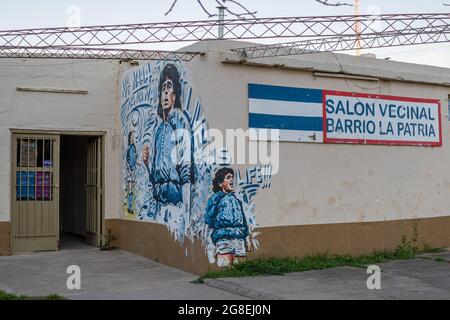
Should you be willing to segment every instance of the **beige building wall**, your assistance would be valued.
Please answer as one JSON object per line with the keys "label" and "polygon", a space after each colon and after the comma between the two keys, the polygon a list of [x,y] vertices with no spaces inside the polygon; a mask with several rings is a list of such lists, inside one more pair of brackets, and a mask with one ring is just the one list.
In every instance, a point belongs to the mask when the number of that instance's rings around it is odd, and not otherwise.
{"label": "beige building wall", "polygon": [[[240,46],[244,43],[211,41],[197,44],[188,48],[205,51],[206,55],[196,57],[186,64],[192,81],[201,98],[205,115],[211,128],[224,129],[248,128],[248,83],[256,83],[294,87],[349,91],[411,97],[441,99],[443,147],[353,145],[280,142],[279,172],[272,177],[271,188],[258,191],[255,199],[261,247],[249,257],[263,255],[305,255],[329,250],[333,253],[357,253],[396,246],[404,233],[410,235],[417,222],[424,242],[437,246],[450,245],[448,228],[450,221],[450,171],[447,166],[450,159],[448,108],[450,73],[447,69],[331,54],[305,55],[300,58],[269,58],[240,63],[235,55],[226,53],[227,48]],[[122,248],[184,269],[201,273],[210,268],[201,244],[197,242],[180,245],[173,240],[164,226],[150,222],[124,221],[121,154],[123,141],[120,119],[120,78],[132,65],[113,61],[50,59],[1,59],[0,64],[0,187],[0,222],[10,221],[10,207],[11,129],[79,131],[105,132],[105,215],[107,225],[118,238],[118,245]],[[88,95],[18,92],[15,87],[51,88],[88,90]],[[313,72],[340,72],[375,78],[368,80],[347,79],[319,76]],[[0,252],[8,252],[9,225],[0,223]],[[186,257],[186,247],[192,254]]]}
{"label": "beige building wall", "polygon": [[[450,90],[450,73],[447,69],[366,58],[357,58],[344,55],[325,54],[305,55],[300,58],[288,58],[256,59],[248,64],[223,63],[227,57],[225,48],[239,44],[231,43],[210,42],[198,46],[208,52],[204,59],[198,59],[188,65],[201,96],[210,127],[219,129],[236,128],[248,129],[248,83],[254,83],[305,88],[310,88],[422,98],[441,99],[443,147],[332,144],[280,142],[279,172],[272,177],[271,188],[258,191],[255,199],[258,223],[262,227],[381,221],[450,216],[450,171],[447,166],[450,159],[450,130],[447,107]],[[364,76],[381,77],[376,81],[335,78],[314,75],[313,71],[304,70],[315,66],[316,71],[335,72],[348,70]],[[442,85],[410,82],[410,81],[438,81]],[[404,78],[408,82],[381,78]],[[273,64],[281,64],[285,67],[273,67]]]}
{"label": "beige building wall", "polygon": [[[0,221],[10,221],[10,201],[11,191],[10,187],[11,155],[11,129],[36,130],[45,131],[50,130],[63,131],[88,132],[93,131],[105,133],[105,151],[106,155],[105,172],[105,213],[107,218],[118,217],[119,212],[120,184],[119,176],[120,142],[119,101],[118,103],[119,62],[113,61],[58,59],[15,59],[0,59],[0,214]],[[87,94],[42,93],[17,91],[16,87],[88,90]]]}
{"label": "beige building wall", "polygon": [[[279,172],[273,175],[270,189],[259,190],[255,198],[260,248],[249,254],[249,258],[264,256],[299,256],[322,253],[357,255],[375,250],[392,249],[399,245],[404,235],[409,239],[418,238],[417,245],[450,246],[450,171],[447,163],[450,158],[448,110],[447,106],[450,89],[450,73],[448,69],[336,54],[315,54],[286,58],[266,58],[243,62],[234,54],[229,54],[228,49],[247,45],[241,42],[221,41],[206,41],[184,49],[204,51],[205,55],[196,57],[185,65],[189,71],[189,77],[200,96],[204,113],[211,129],[248,129],[248,83],[390,95],[410,97],[439,99],[441,103],[442,129],[442,147],[331,144],[280,142]],[[151,222],[143,222],[127,218],[121,209],[120,218],[108,220],[107,225],[118,237],[117,244],[121,248],[197,274],[216,269],[217,265],[208,263],[203,246],[198,240],[177,243],[164,226]],[[345,78],[330,77],[330,73],[346,73],[354,76]],[[243,170],[254,164],[233,167]],[[315,72],[327,73],[325,78]],[[367,79],[354,79],[363,76]]]}

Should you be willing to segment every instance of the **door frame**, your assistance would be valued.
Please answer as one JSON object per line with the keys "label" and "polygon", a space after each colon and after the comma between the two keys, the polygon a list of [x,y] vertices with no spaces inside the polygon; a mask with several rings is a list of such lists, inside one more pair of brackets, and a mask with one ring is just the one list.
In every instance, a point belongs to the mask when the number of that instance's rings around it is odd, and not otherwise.
{"label": "door frame", "polygon": [[[99,199],[98,191],[100,191],[100,201],[96,201],[97,211],[104,212],[104,195],[103,197],[105,187],[104,182],[104,164],[102,160],[104,156],[103,140],[101,136],[90,136],[96,143],[95,154],[98,161],[98,153],[100,153],[101,160],[99,164],[96,168],[97,171],[100,165],[100,171],[96,173],[98,179],[97,186],[100,184],[100,190],[96,190],[96,198]],[[103,215],[101,214],[95,218],[98,224],[98,233],[92,233],[89,229],[90,222],[89,221],[89,211],[86,207],[87,220],[86,241],[89,245],[101,247],[103,244],[103,239],[104,235],[103,233],[105,229]],[[89,140],[88,142],[87,159],[86,173],[88,176],[90,172],[89,159]],[[88,196],[88,190],[87,186],[90,184],[86,184],[86,204],[89,205],[87,200],[91,197]],[[97,145],[97,140],[100,144],[100,146]],[[89,178],[87,178],[87,182],[89,183]],[[100,211],[98,208],[100,205]],[[96,219],[101,219],[99,221]]]}
{"label": "door frame", "polygon": [[[106,185],[105,183],[106,155],[105,151],[106,131],[90,131],[60,130],[50,129],[46,130],[38,129],[37,130],[31,129],[10,128],[10,171],[11,175],[10,184],[10,218],[11,226],[13,223],[13,214],[15,191],[13,186],[15,177],[13,177],[14,167],[14,150],[13,146],[15,135],[20,134],[41,135],[55,135],[59,137],[68,135],[71,136],[82,136],[99,137],[101,142],[101,165],[102,163],[101,182],[103,187],[101,194],[101,229],[103,233],[105,230],[105,191]],[[14,255],[13,248],[13,240],[15,242],[13,230],[10,231],[10,253]],[[102,245],[104,235],[100,233],[100,245]],[[59,235],[61,233],[59,222],[57,226]],[[60,218],[59,213],[60,205],[58,202],[58,221]],[[60,185],[59,176],[56,184]],[[61,166],[59,162],[57,166]],[[59,242],[58,244],[58,251],[59,249]]]}

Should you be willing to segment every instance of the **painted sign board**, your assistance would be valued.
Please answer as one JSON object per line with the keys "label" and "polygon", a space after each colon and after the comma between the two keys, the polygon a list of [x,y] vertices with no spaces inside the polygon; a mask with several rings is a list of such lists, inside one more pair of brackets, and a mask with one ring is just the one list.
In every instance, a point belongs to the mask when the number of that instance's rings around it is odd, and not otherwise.
{"label": "painted sign board", "polygon": [[249,84],[249,127],[258,130],[279,129],[279,141],[366,144],[437,146],[442,146],[441,113],[440,100],[430,99],[368,94],[336,91]]}
{"label": "painted sign board", "polygon": [[425,99],[343,92],[323,90],[323,122],[324,142],[373,144],[406,145],[419,145],[438,146],[442,145],[441,130],[440,100]]}

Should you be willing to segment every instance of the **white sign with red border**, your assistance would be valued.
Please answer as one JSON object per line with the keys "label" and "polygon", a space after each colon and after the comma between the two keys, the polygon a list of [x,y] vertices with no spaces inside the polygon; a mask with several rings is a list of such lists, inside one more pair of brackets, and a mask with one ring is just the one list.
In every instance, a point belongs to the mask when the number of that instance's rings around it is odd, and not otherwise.
{"label": "white sign with red border", "polygon": [[323,143],[381,144],[394,145],[409,145],[442,146],[441,113],[440,100],[366,94],[323,90]]}

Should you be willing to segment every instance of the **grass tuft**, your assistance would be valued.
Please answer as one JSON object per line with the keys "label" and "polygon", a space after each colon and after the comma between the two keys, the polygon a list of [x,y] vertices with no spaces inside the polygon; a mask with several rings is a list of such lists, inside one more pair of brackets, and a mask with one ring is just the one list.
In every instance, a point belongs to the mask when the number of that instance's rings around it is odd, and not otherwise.
{"label": "grass tuft", "polygon": [[446,262],[445,258],[443,257],[439,257],[441,256],[437,257],[434,259],[436,262]]}
{"label": "grass tuft", "polygon": [[65,298],[55,294],[44,296],[32,297],[34,296],[19,295],[8,293],[4,291],[0,290],[0,300],[65,300]]}

